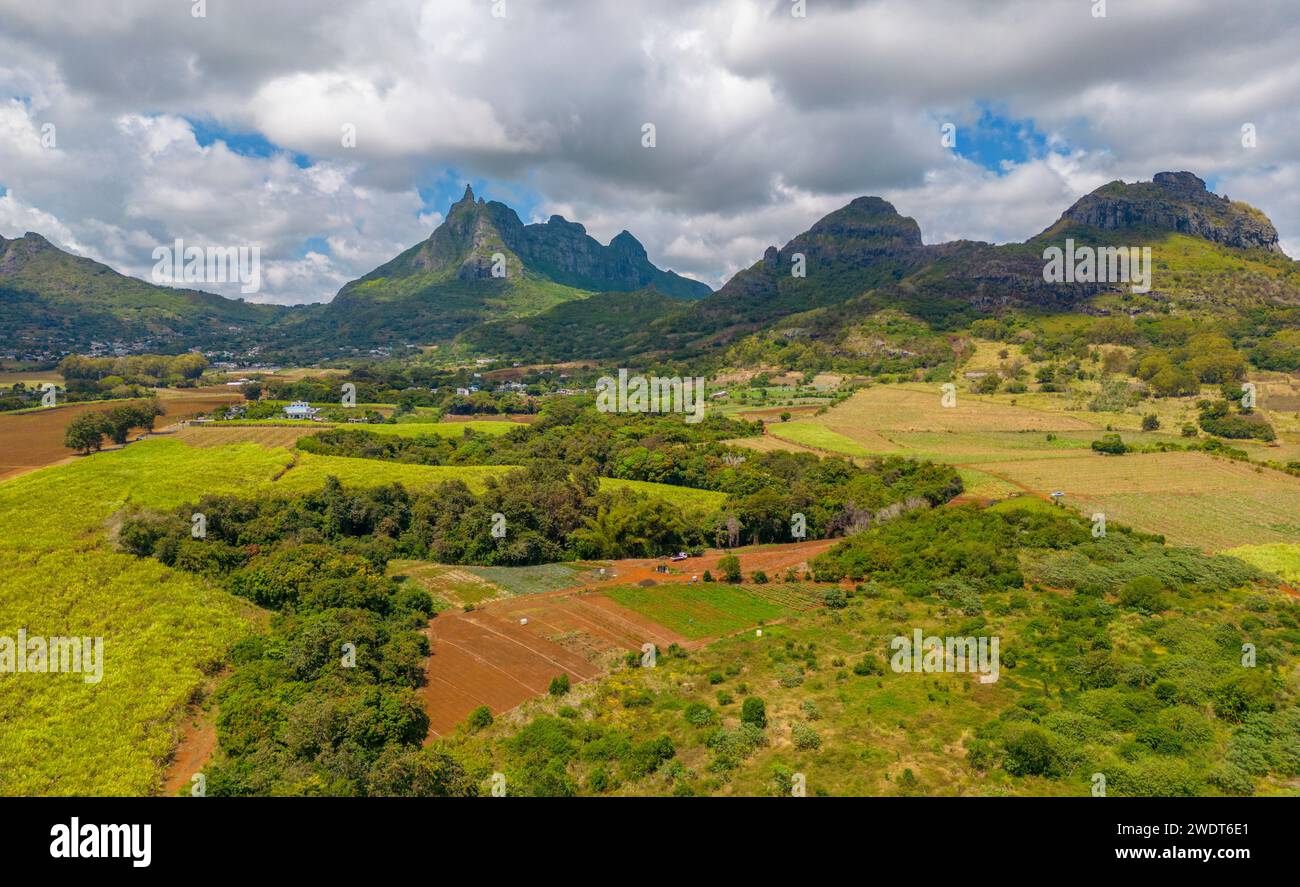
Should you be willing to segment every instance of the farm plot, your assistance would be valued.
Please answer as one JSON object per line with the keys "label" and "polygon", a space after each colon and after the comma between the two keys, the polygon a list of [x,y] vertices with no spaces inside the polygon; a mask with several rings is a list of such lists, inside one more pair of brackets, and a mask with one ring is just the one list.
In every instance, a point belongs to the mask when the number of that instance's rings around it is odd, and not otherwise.
{"label": "farm plot", "polygon": [[428,592],[434,599],[436,610],[441,611],[451,607],[460,607],[477,604],[506,594],[501,587],[474,574],[464,567],[446,565],[414,560],[389,560],[387,570],[388,575],[414,582]]}
{"label": "farm plot", "polygon": [[466,429],[494,436],[504,435],[522,424],[502,421],[482,421],[472,420],[463,422],[376,424],[345,426],[374,433],[407,437],[430,435],[459,438],[465,433]]}
{"label": "farm plot", "polygon": [[[860,441],[810,421],[797,421],[770,425],[768,429],[768,434],[779,439],[788,440],[802,446],[839,455],[853,457],[868,457],[884,449],[871,450]],[[896,449],[881,437],[885,448]]]}
{"label": "farm plot", "polygon": [[192,447],[203,448],[223,446],[238,443],[250,443],[269,448],[290,448],[302,437],[322,431],[319,427],[300,424],[295,426],[275,425],[188,425],[171,434],[171,438]]}
{"label": "farm plot", "polygon": [[1111,457],[1091,455],[1062,459],[1019,461],[981,464],[980,470],[1041,494],[1058,490],[1065,493],[1065,502],[1079,504],[1087,513],[1104,512],[1108,518],[1150,532],[1164,534],[1170,542],[1216,551],[1237,546],[1300,541],[1300,480],[1281,473],[1198,453],[1169,452]]}
{"label": "farm plot", "polygon": [[[87,413],[106,412],[118,405],[139,404],[140,400],[124,399],[80,404],[74,404],[0,414],[0,481],[39,468],[68,460],[73,454],[64,444],[64,432],[74,417]],[[165,412],[157,424],[162,426],[240,399],[239,395],[201,391],[182,393],[160,389],[159,402]]]}
{"label": "farm plot", "polygon": [[128,501],[159,508],[171,507],[207,493],[233,493],[268,482],[287,463],[287,455],[247,444],[219,451],[193,449],[162,438],[0,482],[0,557],[7,565],[0,573],[0,625],[26,629],[30,636],[103,637],[103,680],[87,684],[80,675],[13,674],[0,683],[0,795],[146,795],[157,791],[165,761],[175,745],[188,698],[206,679],[206,665],[223,657],[230,644],[256,628],[263,616],[256,608],[199,577],[109,550],[105,537],[109,518]]}
{"label": "farm plot", "polygon": [[511,596],[532,594],[574,587],[587,579],[593,579],[595,567],[587,562],[572,562],[519,567],[501,567],[467,566],[459,569],[496,588],[502,594]]}
{"label": "farm plot", "polygon": [[671,584],[646,587],[634,586],[608,589],[603,594],[615,602],[689,638],[696,639],[719,637],[788,615],[794,610],[741,587],[719,583],[699,583],[695,584]]}
{"label": "farm plot", "polygon": [[399,482],[413,490],[427,490],[450,480],[462,480],[472,492],[483,492],[487,479],[514,470],[512,466],[431,466],[407,464],[360,458],[321,455],[310,453],[296,453],[296,462],[277,482],[277,488],[292,490],[314,490],[323,486],[327,477],[334,476],[345,486],[374,487]]}
{"label": "farm plot", "polygon": [[426,670],[427,683],[421,690],[430,719],[430,739],[453,731],[476,706],[485,705],[498,715],[534,697],[546,694],[551,679],[565,673],[575,683],[602,675],[605,670],[600,660],[612,651],[635,651],[648,641],[662,646],[687,640],[596,594],[580,594],[571,591],[524,596],[490,602],[469,612],[446,612],[431,620],[428,630],[431,653]]}
{"label": "farm plot", "polygon": [[907,385],[877,386],[857,392],[850,398],[812,421],[860,442],[870,450],[879,443],[878,439],[862,432],[881,432],[902,431],[1048,431],[1093,430],[1095,426],[1078,418],[1001,403],[959,391],[955,407],[942,407],[940,386]]}

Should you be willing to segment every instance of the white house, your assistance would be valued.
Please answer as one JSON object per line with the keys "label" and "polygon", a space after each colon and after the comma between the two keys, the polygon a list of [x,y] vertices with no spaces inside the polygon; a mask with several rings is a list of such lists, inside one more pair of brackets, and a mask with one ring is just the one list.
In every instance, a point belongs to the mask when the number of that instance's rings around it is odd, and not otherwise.
{"label": "white house", "polygon": [[312,407],[307,402],[297,401],[283,408],[287,418],[292,419],[305,419],[309,420],[314,419],[319,410]]}

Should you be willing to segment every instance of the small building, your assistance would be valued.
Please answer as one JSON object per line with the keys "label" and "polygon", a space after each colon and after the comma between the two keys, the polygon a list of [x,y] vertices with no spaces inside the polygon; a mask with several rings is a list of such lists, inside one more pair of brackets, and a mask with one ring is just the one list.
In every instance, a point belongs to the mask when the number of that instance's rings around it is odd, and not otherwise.
{"label": "small building", "polygon": [[283,408],[287,418],[295,420],[314,420],[316,415],[319,411],[306,402],[300,401],[296,401]]}

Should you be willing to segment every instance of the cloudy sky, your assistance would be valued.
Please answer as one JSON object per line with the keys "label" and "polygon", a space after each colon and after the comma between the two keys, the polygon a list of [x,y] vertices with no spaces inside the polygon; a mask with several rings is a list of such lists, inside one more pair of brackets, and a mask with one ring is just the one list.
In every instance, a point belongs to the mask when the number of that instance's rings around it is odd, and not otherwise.
{"label": "cloudy sky", "polygon": [[[428,235],[469,181],[479,195],[511,204],[527,222],[557,213],[581,222],[603,243],[626,227],[645,244],[653,261],[714,285],[859,194],[881,194],[920,223],[925,240],[1022,240],[1052,223],[1069,203],[1106,181],[1147,179],[1160,170],[1193,170],[1220,193],[1258,205],[1276,222],[1287,253],[1300,257],[1300,15],[1293,0],[805,0],[803,17],[791,0],[382,0],[0,0],[0,234],[11,237],[34,229],[67,248],[147,279],[158,245],[262,246],[264,302],[327,301],[341,286]],[[646,122],[656,126],[656,147],[641,145]],[[942,141],[947,123],[955,125],[956,147]],[[1245,125],[1253,125],[1255,147],[1242,144]]]}

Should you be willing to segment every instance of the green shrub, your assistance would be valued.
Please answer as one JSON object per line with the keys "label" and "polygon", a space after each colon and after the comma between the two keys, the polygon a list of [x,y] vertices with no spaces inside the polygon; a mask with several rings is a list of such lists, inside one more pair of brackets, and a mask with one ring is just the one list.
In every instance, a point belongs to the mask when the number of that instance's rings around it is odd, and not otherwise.
{"label": "green shrub", "polygon": [[765,728],[767,724],[766,708],[762,699],[753,696],[746,698],[742,706],[741,719],[742,723],[754,726],[760,729]]}
{"label": "green shrub", "polygon": [[473,733],[492,725],[494,720],[490,710],[485,704],[474,709],[469,715],[466,722],[469,732]]}

